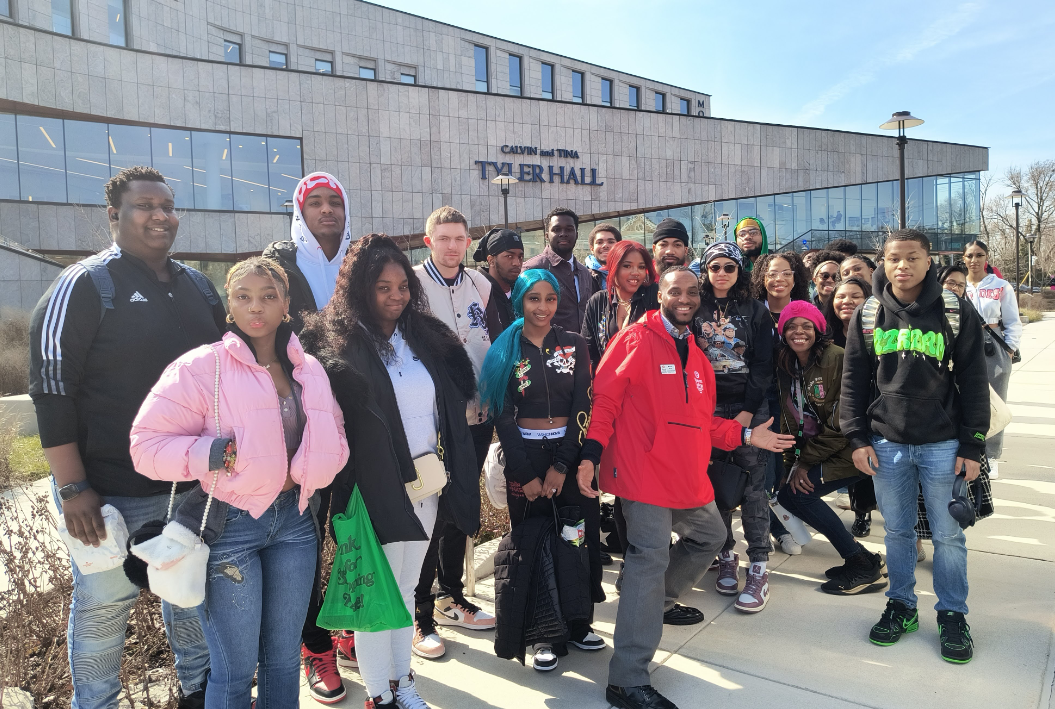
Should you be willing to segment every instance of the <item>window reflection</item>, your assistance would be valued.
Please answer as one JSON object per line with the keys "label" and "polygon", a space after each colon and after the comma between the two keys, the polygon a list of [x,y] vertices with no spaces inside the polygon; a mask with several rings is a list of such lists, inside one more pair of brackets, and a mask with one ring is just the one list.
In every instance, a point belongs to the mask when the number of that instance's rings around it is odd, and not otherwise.
{"label": "window reflection", "polygon": [[282,206],[283,202],[291,199],[301,174],[301,147],[299,139],[267,138],[267,164],[270,189],[270,211],[286,211]]}
{"label": "window reflection", "polygon": [[72,22],[72,5],[71,0],[51,0],[52,30],[57,33],[73,36]]}
{"label": "window reflection", "polygon": [[63,127],[61,119],[31,117],[18,115],[16,120],[20,166],[21,199],[32,201],[45,201],[66,202],[64,139]]}
{"label": "window reflection", "polygon": [[10,7],[10,0],[0,0],[0,15],[10,18],[11,14]]}
{"label": "window reflection", "polygon": [[104,186],[111,176],[110,169],[107,124],[77,121],[65,121],[65,137],[67,141],[66,162],[68,201],[72,203],[87,204],[100,204],[104,202]]}
{"label": "window reflection", "polygon": [[184,209],[194,208],[194,197],[191,140],[189,131],[153,128],[151,132],[151,150],[153,158],[153,166],[163,174],[175,193],[175,203],[177,208]]}
{"label": "window reflection", "polygon": [[553,65],[545,63],[541,63],[541,94],[543,99],[553,99]]}
{"label": "window reflection", "polygon": [[126,16],[124,4],[124,0],[107,0],[107,13],[109,33],[109,41],[111,45],[123,46],[127,46],[126,23]]}
{"label": "window reflection", "polygon": [[231,174],[230,136],[226,134],[200,132],[194,131],[192,135],[194,190],[195,209],[233,210],[233,192]]}
{"label": "window reflection", "polygon": [[266,139],[257,136],[241,135],[231,135],[231,142],[233,191],[235,209],[245,211],[270,211]]}
{"label": "window reflection", "polygon": [[19,186],[15,117],[13,114],[0,114],[0,199],[11,199],[16,200],[20,199]]}
{"label": "window reflection", "polygon": [[114,124],[109,127],[109,141],[111,174],[116,175],[124,168],[139,165],[151,165],[150,129],[146,127],[119,125]]}

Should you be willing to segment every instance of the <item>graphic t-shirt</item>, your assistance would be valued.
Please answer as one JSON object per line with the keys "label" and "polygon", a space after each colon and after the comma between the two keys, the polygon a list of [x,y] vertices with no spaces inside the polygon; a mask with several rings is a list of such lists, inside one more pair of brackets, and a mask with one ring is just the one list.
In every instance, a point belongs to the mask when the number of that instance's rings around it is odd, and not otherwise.
{"label": "graphic t-shirt", "polygon": [[735,303],[731,303],[728,298],[715,299],[713,307],[705,303],[698,312],[695,320],[694,327],[698,345],[710,361],[718,380],[727,375],[740,375],[746,383],[746,375],[750,372],[746,356],[748,346],[750,325],[747,315],[741,315]]}

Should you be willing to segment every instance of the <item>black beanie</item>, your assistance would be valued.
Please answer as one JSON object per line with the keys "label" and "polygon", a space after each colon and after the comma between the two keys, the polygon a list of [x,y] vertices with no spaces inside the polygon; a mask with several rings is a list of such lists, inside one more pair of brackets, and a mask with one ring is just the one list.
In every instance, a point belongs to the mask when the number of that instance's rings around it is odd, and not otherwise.
{"label": "black beanie", "polygon": [[687,247],[689,244],[689,237],[685,226],[678,220],[669,217],[662,220],[657,227],[653,235],[653,245],[665,238],[675,238],[681,240]]}

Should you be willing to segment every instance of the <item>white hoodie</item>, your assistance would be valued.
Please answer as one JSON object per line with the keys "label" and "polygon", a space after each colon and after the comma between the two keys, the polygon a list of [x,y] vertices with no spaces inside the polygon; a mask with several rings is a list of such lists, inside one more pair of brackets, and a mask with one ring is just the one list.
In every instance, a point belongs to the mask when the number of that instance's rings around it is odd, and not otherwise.
{"label": "white hoodie", "polygon": [[993,274],[988,274],[977,286],[967,283],[965,296],[974,306],[981,316],[983,321],[1002,337],[1009,347],[1015,349],[1019,347],[1022,331],[1022,327],[1014,291],[1011,285],[1005,280]]}
{"label": "white hoodie", "polygon": [[[339,269],[351,242],[350,227],[350,206],[347,193],[342,184],[333,176],[324,172],[312,172],[301,179],[294,192],[293,205],[294,212],[291,227],[291,237],[297,248],[296,263],[310,286],[317,308],[321,310],[329,301],[333,294]],[[336,186],[343,200],[345,209],[345,219],[344,232],[339,248],[333,259],[328,260],[320,245],[305,224],[300,206],[305,191],[319,183],[328,181]]]}

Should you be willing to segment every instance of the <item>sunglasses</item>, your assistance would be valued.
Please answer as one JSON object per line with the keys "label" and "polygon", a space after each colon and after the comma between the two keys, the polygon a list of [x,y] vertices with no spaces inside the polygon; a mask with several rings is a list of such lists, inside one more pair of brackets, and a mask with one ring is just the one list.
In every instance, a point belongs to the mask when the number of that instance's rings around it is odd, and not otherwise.
{"label": "sunglasses", "polygon": [[736,272],[738,268],[737,264],[728,263],[730,264],[708,264],[708,270],[712,273],[718,273],[723,271],[727,274],[731,274]]}
{"label": "sunglasses", "polygon": [[834,282],[838,282],[842,279],[839,274],[833,274],[822,272],[818,274],[819,280],[826,281],[830,280]]}

